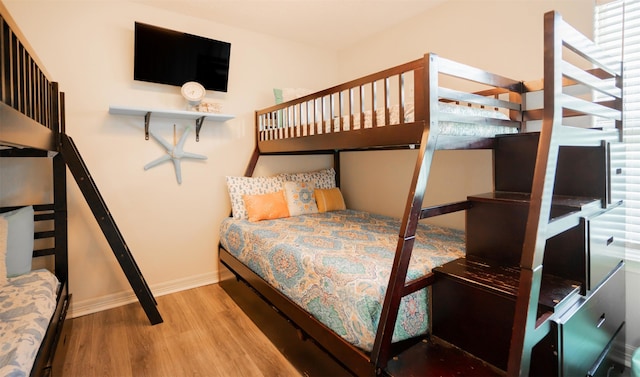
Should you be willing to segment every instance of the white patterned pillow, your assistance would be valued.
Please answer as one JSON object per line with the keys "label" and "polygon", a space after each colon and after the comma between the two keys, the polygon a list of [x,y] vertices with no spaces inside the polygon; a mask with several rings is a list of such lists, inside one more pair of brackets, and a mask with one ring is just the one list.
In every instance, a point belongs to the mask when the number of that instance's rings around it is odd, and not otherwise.
{"label": "white patterned pillow", "polygon": [[284,181],[305,182],[313,183],[316,189],[327,189],[336,187],[336,179],[335,181],[336,174],[335,170],[331,168],[308,172],[292,173],[283,173],[279,175]]}
{"label": "white patterned pillow", "polygon": [[243,195],[248,195],[267,194],[276,192],[282,190],[284,181],[282,177],[278,176],[270,177],[240,177],[226,176],[226,182],[230,197],[233,217],[237,219],[247,219],[248,216],[243,199]]}
{"label": "white patterned pillow", "polygon": [[290,216],[295,216],[303,214],[318,213],[318,209],[315,198],[314,193],[315,188],[313,183],[309,182],[285,182],[284,187],[285,195]]}

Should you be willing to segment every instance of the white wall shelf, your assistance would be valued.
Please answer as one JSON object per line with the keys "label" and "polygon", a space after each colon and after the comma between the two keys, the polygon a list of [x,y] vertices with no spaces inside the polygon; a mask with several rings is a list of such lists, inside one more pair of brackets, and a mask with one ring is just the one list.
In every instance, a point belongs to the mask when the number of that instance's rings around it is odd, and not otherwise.
{"label": "white wall shelf", "polygon": [[109,107],[109,114],[137,116],[143,116],[145,125],[145,140],[149,140],[149,123],[152,115],[158,117],[176,119],[184,119],[195,120],[196,130],[196,141],[199,141],[199,134],[204,120],[211,120],[217,122],[224,122],[234,118],[234,115],[181,110],[152,109],[150,108],[141,108],[125,106],[113,106],[113,105]]}

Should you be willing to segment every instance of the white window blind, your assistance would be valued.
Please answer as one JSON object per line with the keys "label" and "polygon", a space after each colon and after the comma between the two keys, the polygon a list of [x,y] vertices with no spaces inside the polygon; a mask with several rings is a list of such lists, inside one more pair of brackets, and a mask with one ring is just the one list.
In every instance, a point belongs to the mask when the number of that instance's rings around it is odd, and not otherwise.
{"label": "white window blind", "polygon": [[624,234],[627,258],[640,262],[640,0],[614,0],[603,4],[596,5],[595,16],[595,40],[597,44],[606,49],[614,56],[624,61],[623,92],[624,120],[623,124],[624,154],[625,159],[623,184],[613,186],[613,190],[623,190],[612,195],[624,198],[625,204],[625,229]]}

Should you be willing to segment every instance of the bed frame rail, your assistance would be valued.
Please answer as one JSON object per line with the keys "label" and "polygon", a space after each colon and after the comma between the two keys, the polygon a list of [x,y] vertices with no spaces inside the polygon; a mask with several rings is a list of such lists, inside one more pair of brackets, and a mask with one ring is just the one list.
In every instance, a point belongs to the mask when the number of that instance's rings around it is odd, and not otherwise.
{"label": "bed frame rail", "polygon": [[20,33],[4,6],[0,2],[0,118],[2,125],[0,132],[0,145],[6,145],[40,149],[45,150],[56,150],[55,145],[61,126],[61,113],[60,108],[61,96],[57,83],[50,80],[38,58],[32,53],[33,49],[25,43],[26,39]]}
{"label": "bed frame rail", "polygon": [[[255,115],[257,148],[261,154],[293,153],[297,152],[415,147],[421,143],[425,128],[437,132],[438,121],[446,121],[477,124],[506,126],[520,129],[522,118],[521,94],[524,87],[522,82],[491,73],[429,53],[422,58],[299,98],[258,111]],[[490,116],[483,117],[454,113],[445,113],[438,111],[437,102],[496,110],[508,115],[508,120]],[[459,138],[455,141],[440,143],[441,149],[450,148],[488,147],[486,143],[478,143],[478,138]]]}
{"label": "bed frame rail", "polygon": [[[34,238],[35,244],[33,252],[33,258],[52,256],[56,257],[60,254],[64,254],[64,250],[60,246],[61,241],[55,240],[56,228],[54,224],[57,217],[62,215],[56,212],[54,204],[34,204],[34,222],[36,230],[34,234]],[[20,206],[14,206],[0,207],[0,213],[8,212],[25,206]],[[63,273],[64,271],[59,271]]]}

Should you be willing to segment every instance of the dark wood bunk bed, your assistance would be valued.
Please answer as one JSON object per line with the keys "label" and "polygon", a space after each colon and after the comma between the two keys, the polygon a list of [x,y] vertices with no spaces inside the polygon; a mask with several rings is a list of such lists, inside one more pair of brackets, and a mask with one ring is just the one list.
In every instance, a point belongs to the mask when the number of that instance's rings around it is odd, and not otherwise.
{"label": "dark wood bunk bed", "polygon": [[[624,254],[618,240],[605,225],[619,220],[623,199],[611,197],[611,188],[622,174],[619,150],[622,139],[622,64],[609,61],[592,42],[563,21],[556,12],[548,12],[544,22],[544,79],[535,83],[513,80],[429,54],[424,58],[256,112],[256,148],[245,174],[250,178],[261,155],[333,154],[338,187],[341,151],[415,148],[419,151],[401,225],[373,348],[369,352],[354,346],[266,281],[261,272],[253,270],[220,243],[220,262],[232,272],[236,279],[221,282],[230,295],[247,307],[247,291],[236,288],[244,284],[296,328],[301,339],[309,339],[353,375],[534,375],[549,376],[600,375],[619,365],[612,356],[613,343],[624,342],[625,305]],[[468,196],[467,200],[422,208],[434,151],[445,149],[489,149],[493,151],[494,192]],[[466,256],[440,265],[423,277],[406,281],[419,220],[457,211],[466,211]],[[425,288],[430,291],[429,331],[425,336],[391,343],[401,298]],[[504,117],[482,113],[462,114],[443,110],[442,103],[486,108],[502,113]],[[491,136],[451,131],[461,123],[472,123],[483,128],[498,127]],[[512,127],[516,133],[498,132],[499,127]],[[412,104],[407,100],[410,89],[414,92]],[[574,65],[577,58],[586,69]]]}
{"label": "dark wood bunk bed", "polygon": [[[65,348],[60,347],[66,343],[71,324],[66,318],[71,299],[68,278],[67,203],[66,192],[66,173],[65,164],[60,155],[50,153],[56,150],[56,135],[61,126],[63,103],[62,94],[58,92],[58,84],[48,80],[44,73],[26,51],[24,45],[20,43],[4,7],[0,3],[0,54],[2,61],[0,73],[2,77],[0,112],[0,157],[26,157],[47,158],[51,159],[52,183],[51,203],[13,203],[13,205],[0,207],[0,212],[5,213],[27,206],[33,206],[34,249],[33,258],[49,258],[44,264],[53,272],[59,283],[56,293],[55,308],[30,370],[25,372],[33,376],[46,376],[54,374],[62,366]],[[25,66],[18,68],[10,56],[20,55]],[[16,84],[24,81],[24,86]]]}
{"label": "dark wood bunk bed", "polygon": [[67,340],[71,321],[65,321],[71,299],[68,278],[67,195],[66,170],[71,172],[101,228],[151,323],[156,324],[162,322],[155,300],[100,194],[72,139],[65,132],[64,93],[60,92],[58,83],[51,81],[47,73],[4,6],[0,1],[0,157],[18,158],[26,157],[51,159],[52,184],[51,203],[11,203],[0,208],[0,214],[32,205],[34,212],[34,245],[33,258],[53,258],[45,264],[55,275],[59,283],[55,311],[51,318],[30,370],[31,376],[46,376],[59,374],[65,349],[55,350]]}

